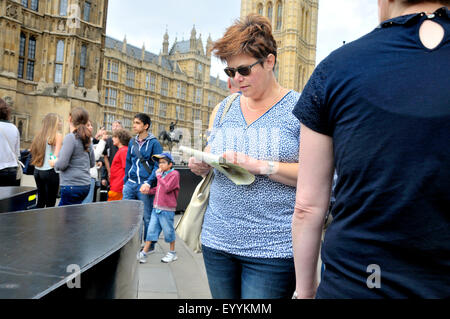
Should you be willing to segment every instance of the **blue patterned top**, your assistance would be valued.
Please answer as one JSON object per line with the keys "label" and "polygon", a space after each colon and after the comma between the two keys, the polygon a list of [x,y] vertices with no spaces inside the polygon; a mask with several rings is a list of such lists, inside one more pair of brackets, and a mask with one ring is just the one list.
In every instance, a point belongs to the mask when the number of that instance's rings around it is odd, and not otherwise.
{"label": "blue patterned top", "polygon": [[[237,186],[224,175],[215,169],[215,176],[211,186],[209,204],[205,214],[201,239],[203,246],[242,256],[261,258],[293,258],[292,248],[291,225],[295,202],[296,188],[292,187],[270,180],[267,176],[257,175],[254,183],[248,186]],[[215,119],[209,142],[212,154],[222,154],[229,150],[244,153],[256,159],[290,163],[298,162],[300,130],[300,123],[291,112],[301,95],[297,92],[291,91],[274,106],[252,124],[247,125],[240,106],[240,97],[236,98],[222,122],[218,123],[222,116],[228,98],[221,103]]]}

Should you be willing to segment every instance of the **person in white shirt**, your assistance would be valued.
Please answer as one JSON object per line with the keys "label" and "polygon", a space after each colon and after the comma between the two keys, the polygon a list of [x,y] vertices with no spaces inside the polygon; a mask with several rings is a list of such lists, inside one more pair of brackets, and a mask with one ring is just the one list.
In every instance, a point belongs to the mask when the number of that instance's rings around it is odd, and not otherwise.
{"label": "person in white shirt", "polygon": [[[99,179],[99,173],[98,171],[101,167],[101,162],[99,162],[100,156],[103,154],[108,136],[105,129],[101,128],[98,133],[97,131],[96,137],[101,136],[102,138],[95,145],[92,138],[91,138],[93,145],[95,159],[96,165],[90,169],[91,182],[90,187],[89,193],[82,203],[82,204],[86,204],[94,202],[94,199],[96,191],[96,183]],[[91,121],[88,121],[87,128],[93,133],[93,127]]]}
{"label": "person in white shirt", "polygon": [[20,179],[16,179],[18,166],[18,161],[20,154],[20,134],[16,126],[9,122],[10,118],[11,110],[8,104],[4,100],[0,98],[0,186],[20,186]]}

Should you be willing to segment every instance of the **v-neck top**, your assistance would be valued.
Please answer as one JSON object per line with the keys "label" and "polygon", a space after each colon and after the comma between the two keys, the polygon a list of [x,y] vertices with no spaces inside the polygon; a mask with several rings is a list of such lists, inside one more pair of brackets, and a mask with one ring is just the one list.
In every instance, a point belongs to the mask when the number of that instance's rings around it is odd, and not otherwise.
{"label": "v-neck top", "polygon": [[[295,188],[270,180],[267,176],[257,175],[254,183],[247,186],[237,186],[221,173],[215,169],[215,176],[211,185],[209,203],[204,219],[201,241],[207,247],[242,256],[261,258],[293,258],[292,248],[291,225],[295,202]],[[291,112],[300,97],[300,93],[290,90],[281,100],[250,125],[245,121],[241,108],[240,97],[234,100],[223,120],[219,124],[228,98],[224,100],[218,110],[208,144],[213,154],[222,154],[229,150],[244,153],[256,159],[288,163],[298,163],[300,127],[300,123]]]}

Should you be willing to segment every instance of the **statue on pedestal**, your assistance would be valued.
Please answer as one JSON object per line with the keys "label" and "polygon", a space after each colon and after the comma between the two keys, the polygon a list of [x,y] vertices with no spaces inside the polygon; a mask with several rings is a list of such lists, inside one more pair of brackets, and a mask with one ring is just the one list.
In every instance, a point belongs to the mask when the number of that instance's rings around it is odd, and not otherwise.
{"label": "statue on pedestal", "polygon": [[169,133],[165,130],[161,131],[159,135],[159,140],[160,140],[162,144],[164,144],[168,145],[170,152],[172,151],[173,143],[178,143],[181,141],[182,137],[182,133],[181,129],[177,129],[175,128],[177,123],[178,123],[178,118],[175,123],[172,121],[169,126]]}

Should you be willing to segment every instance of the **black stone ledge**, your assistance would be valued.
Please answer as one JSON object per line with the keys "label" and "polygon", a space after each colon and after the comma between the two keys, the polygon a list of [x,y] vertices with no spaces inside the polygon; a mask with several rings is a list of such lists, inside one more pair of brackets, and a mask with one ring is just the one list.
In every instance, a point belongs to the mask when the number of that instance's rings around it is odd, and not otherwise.
{"label": "black stone ledge", "polygon": [[[105,202],[0,214],[0,299],[74,298],[91,299],[100,298],[136,298],[138,289],[138,278],[136,254],[139,249],[139,229],[142,225],[143,205],[142,201],[125,201]],[[77,265],[80,270],[79,281],[81,288],[70,288],[67,282],[76,285],[77,281],[73,278]]]}

